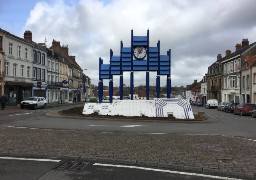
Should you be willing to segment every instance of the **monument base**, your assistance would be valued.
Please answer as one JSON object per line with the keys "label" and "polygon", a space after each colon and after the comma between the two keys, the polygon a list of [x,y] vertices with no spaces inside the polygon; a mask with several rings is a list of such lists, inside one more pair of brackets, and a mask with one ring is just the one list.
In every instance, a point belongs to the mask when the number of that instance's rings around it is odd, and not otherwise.
{"label": "monument base", "polygon": [[177,119],[194,119],[194,117],[191,106],[188,100],[172,98],[168,99],[160,98],[156,98],[153,100],[114,100],[113,103],[85,103],[82,114],[87,115],[98,113],[98,115],[121,116],[127,116],[132,117],[136,116],[147,117],[173,117]]}

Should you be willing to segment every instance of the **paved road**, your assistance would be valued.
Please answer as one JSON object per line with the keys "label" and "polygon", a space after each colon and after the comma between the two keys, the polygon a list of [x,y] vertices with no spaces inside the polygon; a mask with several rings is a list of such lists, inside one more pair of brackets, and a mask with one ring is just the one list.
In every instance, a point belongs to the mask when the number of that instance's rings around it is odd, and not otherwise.
{"label": "paved road", "polygon": [[[2,123],[8,122],[9,125],[19,127],[41,128],[48,129],[61,129],[80,130],[104,132],[112,132],[147,133],[170,133],[203,135],[222,135],[227,136],[242,137],[250,139],[256,140],[256,119],[249,116],[244,116],[234,115],[230,113],[221,112],[214,109],[207,109],[203,108],[193,107],[194,112],[205,111],[208,116],[208,121],[202,122],[193,122],[189,121],[180,123],[176,122],[157,121],[151,122],[140,121],[122,120],[96,120],[92,118],[63,117],[57,116],[46,116],[45,114],[57,115],[56,111],[61,110],[57,108],[43,109],[39,109],[35,111],[31,110],[25,110],[18,113],[10,114],[5,115]],[[61,108],[66,108],[62,106]]]}
{"label": "paved road", "polygon": [[[102,162],[114,164],[119,164],[163,168],[171,170],[182,170],[208,174],[234,177],[251,178],[255,178],[256,168],[256,142],[251,138],[255,137],[254,131],[256,120],[250,117],[244,117],[236,119],[234,115],[214,110],[206,110],[210,116],[214,116],[209,123],[183,123],[151,122],[112,121],[100,120],[95,121],[76,118],[63,118],[45,115],[50,113],[52,116],[58,109],[58,107],[49,109],[32,111],[23,111],[23,113],[1,115],[1,121],[5,121],[0,126],[0,153],[2,156],[58,158],[63,158],[80,159],[85,161]],[[246,132],[246,125],[243,123],[247,124],[249,132]]]}

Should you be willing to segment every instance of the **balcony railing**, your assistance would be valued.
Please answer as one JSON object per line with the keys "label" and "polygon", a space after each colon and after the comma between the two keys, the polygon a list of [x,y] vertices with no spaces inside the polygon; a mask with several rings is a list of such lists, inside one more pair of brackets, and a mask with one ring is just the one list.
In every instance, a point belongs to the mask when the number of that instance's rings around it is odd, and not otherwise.
{"label": "balcony railing", "polygon": [[61,82],[54,82],[48,81],[47,84],[48,82],[48,86],[61,87],[63,87],[63,83]]}

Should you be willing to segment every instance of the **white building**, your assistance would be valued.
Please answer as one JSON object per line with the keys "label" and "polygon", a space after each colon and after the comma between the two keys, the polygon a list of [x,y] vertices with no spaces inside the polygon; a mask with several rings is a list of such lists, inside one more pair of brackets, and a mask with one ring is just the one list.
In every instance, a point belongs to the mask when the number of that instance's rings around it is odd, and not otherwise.
{"label": "white building", "polygon": [[26,99],[32,95],[32,85],[33,87],[32,78],[32,67],[33,55],[32,57],[33,48],[32,44],[26,41],[22,38],[20,38],[4,30],[0,29],[0,35],[2,39],[2,47],[4,54],[3,58],[5,62],[4,67],[5,65],[4,72],[5,72],[4,77],[5,84],[4,85],[4,92],[7,96],[8,101],[8,105],[15,105],[19,104],[22,100]]}

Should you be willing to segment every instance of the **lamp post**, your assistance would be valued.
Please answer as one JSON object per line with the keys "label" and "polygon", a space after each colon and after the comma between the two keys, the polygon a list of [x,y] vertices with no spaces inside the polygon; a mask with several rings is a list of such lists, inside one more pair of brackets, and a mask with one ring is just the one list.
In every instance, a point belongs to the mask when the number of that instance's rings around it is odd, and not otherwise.
{"label": "lamp post", "polygon": [[[86,97],[87,99],[86,95],[87,97],[86,92],[86,79],[87,79],[85,74],[84,72],[84,77],[85,77],[83,86],[85,86],[83,88],[85,101],[86,103]],[[85,72],[87,69],[84,69]]]}

